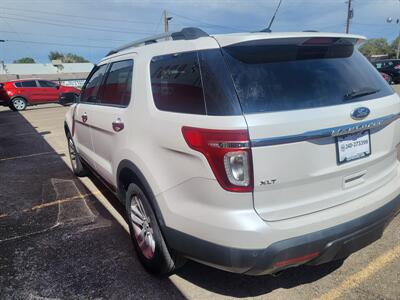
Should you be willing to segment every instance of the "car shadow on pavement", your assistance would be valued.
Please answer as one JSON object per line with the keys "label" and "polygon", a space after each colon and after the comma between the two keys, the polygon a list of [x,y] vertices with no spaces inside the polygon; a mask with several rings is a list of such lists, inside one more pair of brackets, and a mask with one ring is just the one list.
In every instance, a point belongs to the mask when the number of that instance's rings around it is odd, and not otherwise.
{"label": "car shadow on pavement", "polygon": [[[0,112],[0,289],[1,299],[24,299],[43,298],[72,299],[103,298],[108,299],[145,298],[156,299],[163,298],[184,299],[183,295],[170,279],[152,277],[143,269],[136,257],[128,234],[99,202],[94,194],[90,192],[80,180],[76,178],[61,157],[68,153],[57,153],[38,131],[32,126],[22,114],[5,110]],[[61,134],[63,129],[63,121],[60,117],[60,127],[55,134]],[[107,195],[113,205],[117,206],[111,196]],[[43,116],[36,112],[40,118],[47,114],[43,109]],[[25,117],[30,112],[24,112]]]}
{"label": "car shadow on pavement", "polygon": [[277,289],[283,288],[287,289],[313,282],[329,274],[342,266],[344,261],[340,260],[318,266],[302,266],[284,271],[278,275],[270,275],[254,276],[231,273],[219,270],[194,262],[189,262],[181,269],[177,271],[177,275],[181,277],[195,285],[214,293],[226,296],[239,298],[260,296],[265,295]]}

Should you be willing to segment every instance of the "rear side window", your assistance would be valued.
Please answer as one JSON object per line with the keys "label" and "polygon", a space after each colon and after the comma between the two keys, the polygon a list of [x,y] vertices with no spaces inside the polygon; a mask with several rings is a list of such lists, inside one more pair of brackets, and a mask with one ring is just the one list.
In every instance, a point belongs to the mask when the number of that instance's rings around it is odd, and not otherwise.
{"label": "rear side window", "polygon": [[21,88],[22,87],[21,82],[18,82],[14,83],[15,87]]}
{"label": "rear side window", "polygon": [[21,82],[21,87],[27,87],[25,88],[30,87],[37,87],[36,82],[37,81],[33,81],[33,80],[31,81],[25,81]]}
{"label": "rear side window", "polygon": [[242,108],[245,113],[273,112],[289,110],[304,109],[343,104],[351,102],[369,100],[389,95],[393,93],[390,87],[368,61],[350,44],[343,41],[331,41],[333,43],[317,44],[307,41],[300,41],[296,39],[283,39],[279,40],[257,41],[243,43],[223,48],[224,54],[230,70]]}
{"label": "rear side window", "polygon": [[49,81],[47,81],[39,80],[39,85],[42,87],[50,88],[54,88],[57,87],[57,84],[53,82]]}
{"label": "rear side window", "polygon": [[83,88],[83,93],[82,91],[80,100],[81,102],[96,103],[98,102],[97,97],[98,91],[103,78],[104,74],[106,70],[106,65],[102,65],[97,67],[92,71]]}
{"label": "rear side window", "polygon": [[158,109],[173,112],[208,115],[237,115],[241,114],[241,108],[234,87],[233,82],[225,63],[220,49],[209,49],[204,50],[154,57],[151,63],[151,79],[154,102]]}
{"label": "rear side window", "polygon": [[124,61],[116,62],[112,63],[110,69],[104,82],[102,86],[100,98],[102,104],[114,105],[121,106],[128,106],[131,96],[132,78],[133,64],[133,60],[126,60]]}
{"label": "rear side window", "polygon": [[197,53],[195,52],[187,52],[178,54],[159,56],[152,59],[150,66],[152,91],[155,104],[158,109],[165,111],[195,114],[205,114],[206,110],[203,96],[203,92]]}

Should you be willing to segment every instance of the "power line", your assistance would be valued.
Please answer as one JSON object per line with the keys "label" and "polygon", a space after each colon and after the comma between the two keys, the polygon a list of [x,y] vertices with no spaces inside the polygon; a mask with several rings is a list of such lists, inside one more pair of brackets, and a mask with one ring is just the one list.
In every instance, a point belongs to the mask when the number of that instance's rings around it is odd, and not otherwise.
{"label": "power line", "polygon": [[[127,42],[127,40],[119,39],[109,39],[86,37],[80,38],[82,39],[86,39],[92,41],[108,41],[123,42]],[[68,38],[76,40],[77,38],[77,36],[67,35],[57,35],[51,34],[51,38],[64,38],[62,39]],[[21,35],[32,35],[49,37],[48,35],[44,34],[40,34],[36,32],[23,32],[19,31],[18,34]],[[16,34],[16,31],[14,31],[0,30],[1,33],[11,33]]]}
{"label": "power line", "polygon": [[[113,22],[127,23],[142,24],[156,24],[155,22],[143,21],[137,21],[122,19],[103,18],[99,18],[87,16],[74,15],[68,14],[64,14],[51,12],[51,15],[55,15],[69,17],[80,18],[88,20],[95,20]],[[48,15],[50,13],[37,10],[31,10],[1,7],[0,5],[0,9],[7,10],[18,11],[27,12],[31,12]]]}
{"label": "power line", "polygon": [[132,33],[137,34],[143,34],[141,35],[152,34],[148,32],[129,31],[117,30],[107,29],[105,28],[103,29],[84,26],[81,26],[70,23],[66,23],[62,24],[63,23],[57,23],[44,21],[25,19],[24,18],[8,17],[0,16],[1,19],[19,20],[25,22],[37,23],[42,24],[51,25],[61,27],[69,26],[70,27],[88,30],[96,31],[111,32],[115,33],[132,34]]}
{"label": "power line", "polygon": [[[74,23],[62,21],[61,22],[56,20],[47,18],[42,18],[41,16],[40,20],[43,21],[66,25],[81,26],[88,27],[86,28],[101,29],[105,29],[109,30],[107,28],[96,26],[98,25],[93,25],[85,23],[81,23],[73,22]],[[35,16],[29,15],[31,16],[25,15],[14,14],[6,13],[0,13],[0,17],[3,17],[4,19],[4,15],[9,16],[21,18],[28,20],[35,21],[37,21],[37,16]],[[125,30],[125,28],[115,28],[114,26],[115,30]]]}
{"label": "power line", "polygon": [[210,23],[195,19],[185,16],[169,11],[170,14],[181,18],[186,19],[192,21],[197,23],[195,24],[204,24],[200,26],[207,27],[216,27],[228,29],[238,31],[245,31],[245,30],[228,26],[215,24]]}
{"label": "power line", "polygon": [[26,43],[37,44],[41,44],[62,46],[77,47],[92,48],[109,49],[113,47],[111,46],[94,46],[78,44],[71,44],[59,43],[47,42],[39,41],[23,40],[19,40],[7,39],[4,41],[9,42]]}

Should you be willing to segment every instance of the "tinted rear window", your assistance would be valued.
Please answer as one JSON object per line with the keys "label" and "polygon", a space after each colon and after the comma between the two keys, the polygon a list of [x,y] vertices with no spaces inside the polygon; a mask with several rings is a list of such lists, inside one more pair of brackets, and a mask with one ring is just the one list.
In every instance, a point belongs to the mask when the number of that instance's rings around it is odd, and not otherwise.
{"label": "tinted rear window", "polygon": [[[303,43],[299,45],[297,40],[292,44],[290,40],[274,41],[269,40],[268,43],[261,41],[239,44],[223,48],[223,52],[232,76],[244,113],[271,112],[311,108],[335,105],[358,101],[368,100],[389,95],[394,92],[368,61],[350,44],[319,44]],[[349,99],[344,96],[354,91],[366,89],[377,91],[373,93]]]}
{"label": "tinted rear window", "polygon": [[24,87],[36,87],[37,85],[36,86],[36,81],[23,81],[22,83],[21,81],[21,86]]}
{"label": "tinted rear window", "polygon": [[166,111],[186,113],[197,114],[205,114],[205,106],[204,102],[202,84],[200,76],[200,70],[196,51],[195,52],[182,53],[170,55],[160,56],[153,58],[150,66],[152,90],[155,104],[158,109]]}
{"label": "tinted rear window", "polygon": [[226,66],[220,49],[210,49],[153,57],[150,67],[153,96],[156,107],[161,110],[182,113],[216,115],[236,115],[241,114],[241,110],[233,84],[232,79]]}
{"label": "tinted rear window", "polygon": [[39,80],[39,85],[42,87],[50,88],[54,88],[57,87],[57,84],[53,82],[49,81],[47,81]]}

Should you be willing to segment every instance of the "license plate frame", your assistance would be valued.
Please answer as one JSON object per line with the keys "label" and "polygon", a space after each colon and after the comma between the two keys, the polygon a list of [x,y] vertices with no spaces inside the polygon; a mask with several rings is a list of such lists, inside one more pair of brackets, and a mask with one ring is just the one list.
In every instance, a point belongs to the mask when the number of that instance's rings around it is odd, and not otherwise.
{"label": "license plate frame", "polygon": [[[370,130],[365,130],[360,132],[348,134],[341,136],[336,137],[336,142],[335,140],[336,148],[336,152],[337,164],[340,165],[344,164],[361,159],[365,158],[371,155],[371,139]],[[352,158],[348,159],[346,156],[345,158],[341,160],[340,149],[339,149],[341,142],[343,142],[350,138],[350,137],[359,136],[360,139],[366,135],[368,135],[368,142],[369,146],[368,148],[368,152],[358,153],[360,155],[357,157]]]}

